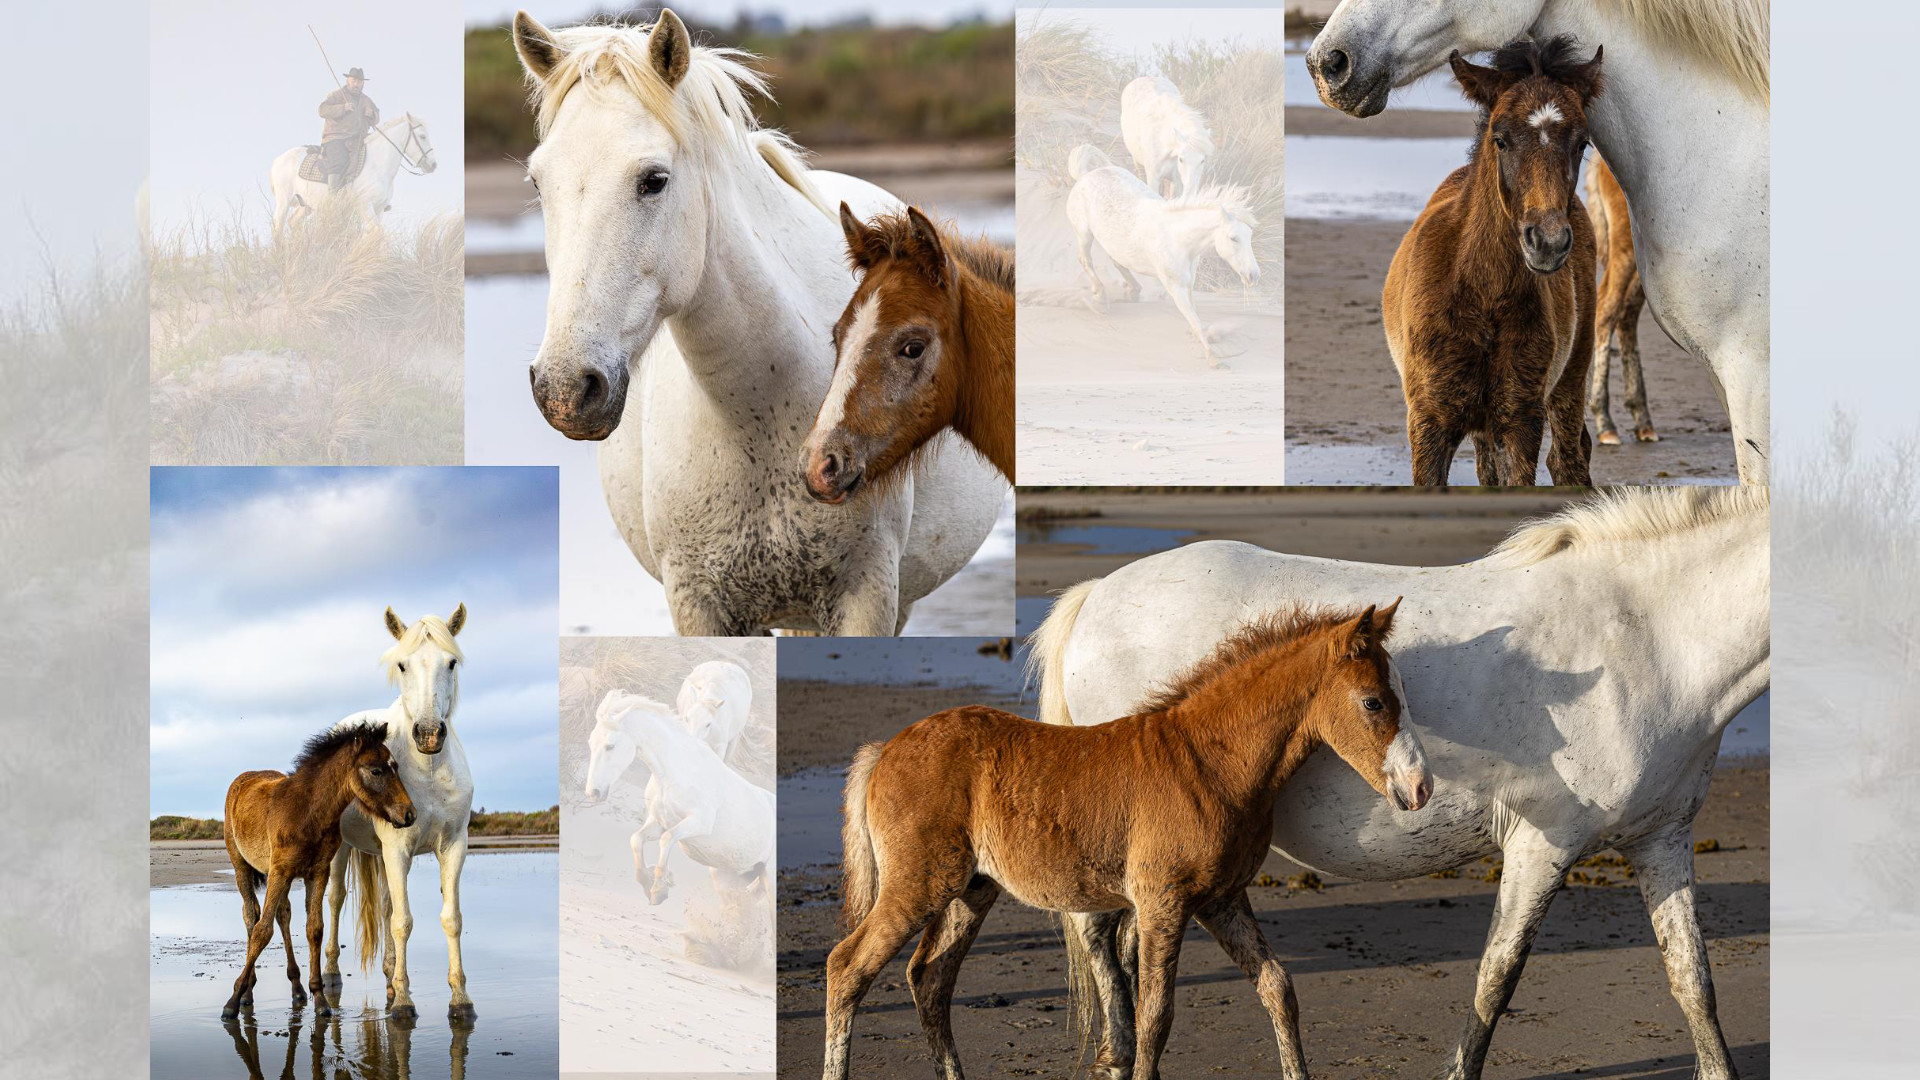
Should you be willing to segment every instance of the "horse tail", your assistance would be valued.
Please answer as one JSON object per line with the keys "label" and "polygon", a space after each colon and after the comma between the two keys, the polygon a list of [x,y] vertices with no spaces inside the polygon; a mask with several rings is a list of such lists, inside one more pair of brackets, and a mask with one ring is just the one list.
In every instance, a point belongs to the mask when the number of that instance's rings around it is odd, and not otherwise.
{"label": "horse tail", "polygon": [[843,807],[844,819],[843,831],[842,928],[849,933],[860,924],[873,909],[878,889],[878,861],[868,824],[867,799],[870,779],[885,747],[880,743],[870,743],[861,747],[856,753],[847,774]]}
{"label": "horse tail", "polygon": [[1049,724],[1069,725],[1073,723],[1067,705],[1064,681],[1064,652],[1080,612],[1088,596],[1101,579],[1095,578],[1077,584],[1060,594],[1040,627],[1029,636],[1029,654],[1027,662],[1027,679],[1029,684],[1039,681],[1040,720]]}
{"label": "horse tail", "polygon": [[357,911],[357,941],[362,973],[368,971],[389,936],[390,909],[386,899],[386,886],[384,866],[377,856],[356,849],[351,855],[354,881],[359,893]]}
{"label": "horse tail", "polygon": [[1072,1075],[1077,1076],[1088,1055],[1094,1032],[1099,1031],[1104,1021],[1099,987],[1092,975],[1092,956],[1084,935],[1071,922],[1076,918],[1085,919],[1089,916],[1058,912],[1052,915],[1064,940],[1067,963],[1066,971],[1069,1002],[1068,1017],[1076,1048],[1075,1068]]}
{"label": "horse tail", "polygon": [[1111,160],[1106,154],[1090,144],[1080,144],[1069,154],[1068,171],[1071,179],[1077,181],[1087,173],[1112,164]]}

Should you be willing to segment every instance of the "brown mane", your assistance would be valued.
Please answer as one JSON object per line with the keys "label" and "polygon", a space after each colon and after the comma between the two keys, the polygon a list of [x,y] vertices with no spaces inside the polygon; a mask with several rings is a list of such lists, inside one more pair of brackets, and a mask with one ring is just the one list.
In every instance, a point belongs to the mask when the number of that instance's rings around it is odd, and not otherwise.
{"label": "brown mane", "polygon": [[[955,259],[966,269],[995,287],[1011,293],[1015,286],[1015,262],[1012,252],[982,236],[970,237],[961,235],[954,221],[943,219],[937,222],[942,241]],[[882,214],[866,222],[870,230],[864,251],[849,250],[848,257],[853,269],[860,270],[865,263],[886,259],[911,258],[915,242],[907,210]]]}
{"label": "brown mane", "polygon": [[1327,630],[1359,617],[1361,609],[1331,609],[1302,606],[1267,614],[1250,621],[1221,643],[1205,658],[1195,663],[1151,695],[1138,711],[1142,714],[1167,711],[1208,686],[1226,672],[1266,651],[1293,644],[1314,633]]}

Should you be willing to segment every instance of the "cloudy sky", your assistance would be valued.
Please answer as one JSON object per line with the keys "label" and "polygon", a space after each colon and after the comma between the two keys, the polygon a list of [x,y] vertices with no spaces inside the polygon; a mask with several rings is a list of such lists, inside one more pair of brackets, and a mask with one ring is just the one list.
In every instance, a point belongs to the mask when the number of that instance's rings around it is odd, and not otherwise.
{"label": "cloudy sky", "polygon": [[151,812],[220,817],[228,783],[247,769],[286,768],[303,739],[356,711],[388,706],[396,697],[376,661],[392,641],[381,620],[388,604],[408,623],[425,613],[449,614],[463,601],[470,614],[460,639],[466,658],[455,722],[476,778],[476,807],[522,810],[544,809],[556,802],[558,523],[557,473],[550,468],[156,468],[152,470]]}

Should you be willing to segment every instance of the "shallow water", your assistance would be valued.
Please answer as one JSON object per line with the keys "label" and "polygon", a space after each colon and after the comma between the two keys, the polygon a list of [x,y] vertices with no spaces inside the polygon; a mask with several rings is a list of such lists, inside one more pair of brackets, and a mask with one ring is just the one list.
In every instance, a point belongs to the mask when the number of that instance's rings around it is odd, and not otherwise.
{"label": "shallow water", "polygon": [[1440,182],[1466,162],[1468,148],[1464,139],[1364,138],[1337,136],[1293,136],[1288,138],[1288,177],[1285,212],[1289,218],[1365,218],[1413,221],[1419,214]]}
{"label": "shallow water", "polygon": [[[152,1074],[155,1080],[264,1075],[389,1080],[444,1077],[549,1078],[557,1073],[557,852],[473,854],[465,865],[462,884],[463,957],[478,1017],[471,1025],[449,1026],[444,938],[439,928],[438,865],[430,856],[416,860],[408,880],[415,925],[408,953],[418,1022],[410,1029],[386,1020],[384,982],[377,967],[364,975],[344,952],[336,1015],[317,1022],[311,1005],[293,1009],[279,937],[259,958],[255,1009],[226,1024],[219,1015],[244,958],[239,897],[230,884],[161,888],[150,890],[150,1024]],[[297,953],[305,982],[308,959],[303,934],[304,891],[297,886],[292,896]]]}
{"label": "shallow water", "polygon": [[1023,544],[1056,543],[1083,547],[1086,555],[1144,555],[1174,549],[1185,538],[1193,535],[1195,530],[1150,526],[1127,526],[1039,521],[1022,524],[1018,529],[1017,542]]}
{"label": "shallow water", "polygon": [[1010,696],[1020,694],[1024,679],[1017,651],[1010,660],[995,650],[998,638],[912,638],[894,639],[782,638],[778,644],[779,679],[809,680],[842,683],[909,686],[972,687]]}

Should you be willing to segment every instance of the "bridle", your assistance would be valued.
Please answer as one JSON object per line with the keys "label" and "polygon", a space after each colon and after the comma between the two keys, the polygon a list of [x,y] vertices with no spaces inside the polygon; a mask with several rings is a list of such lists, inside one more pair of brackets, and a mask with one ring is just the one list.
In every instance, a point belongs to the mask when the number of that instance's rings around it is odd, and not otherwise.
{"label": "bridle", "polygon": [[402,167],[412,175],[425,175],[425,171],[415,160],[408,157],[406,147],[420,144],[420,161],[432,151],[418,135],[418,121],[408,112],[403,114],[408,124],[408,133],[404,143],[395,143],[381,125],[372,128],[397,151]]}

